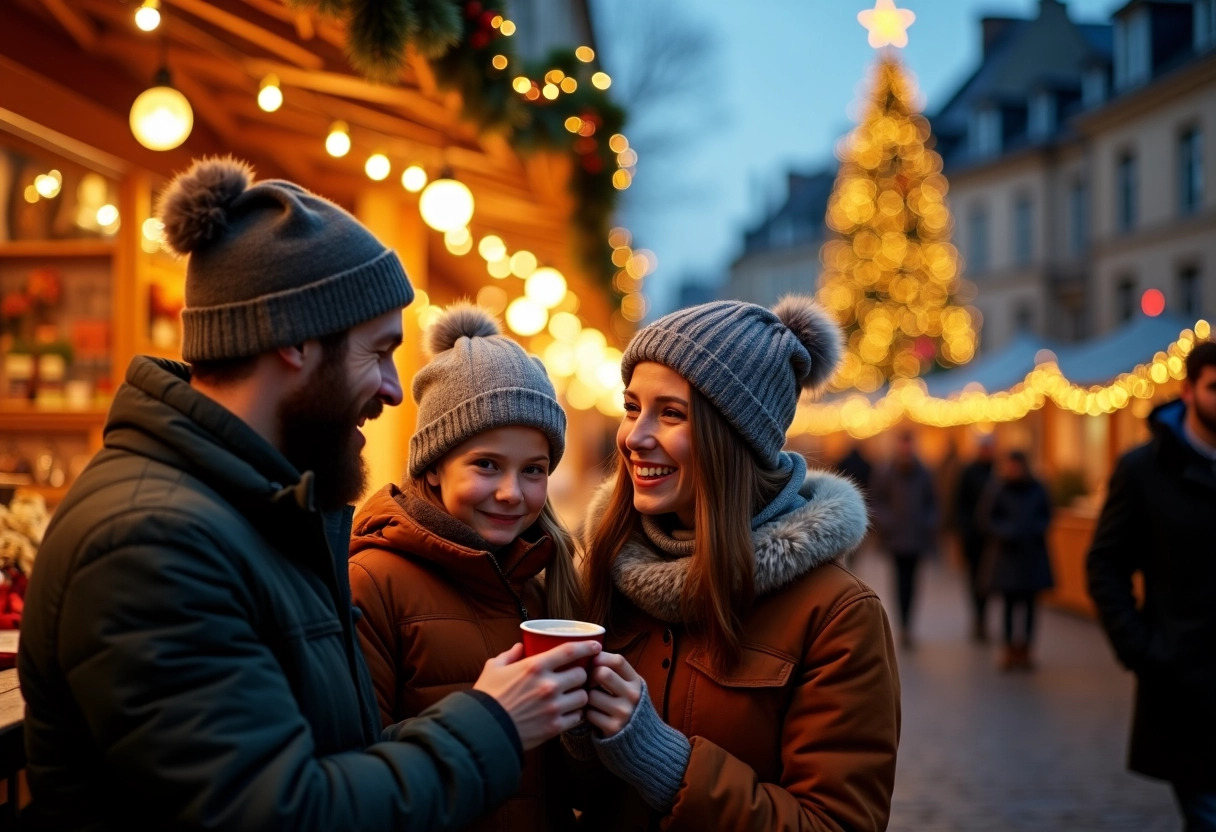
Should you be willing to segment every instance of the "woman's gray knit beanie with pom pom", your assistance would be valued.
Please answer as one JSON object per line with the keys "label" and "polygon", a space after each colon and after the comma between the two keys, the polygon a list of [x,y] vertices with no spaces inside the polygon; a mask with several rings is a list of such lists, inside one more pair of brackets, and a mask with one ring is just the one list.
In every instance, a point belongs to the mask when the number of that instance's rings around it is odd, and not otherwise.
{"label": "woman's gray knit beanie with pom pom", "polygon": [[755,452],[761,464],[771,469],[780,465],[780,454],[802,390],[817,391],[827,384],[841,358],[843,344],[840,328],[825,310],[808,297],[792,295],[785,298],[771,311],[755,304],[729,300],[717,301],[682,309],[662,317],[635,333],[622,358],[622,377],[627,385],[638,362],[653,361],[664,365],[680,374],[718,409]]}
{"label": "woman's gray knit beanie with pom pom", "polygon": [[555,468],[565,449],[566,418],[542,362],[502,333],[494,318],[483,308],[468,304],[452,305],[427,331],[425,339],[431,359],[415,376],[411,392],[418,406],[417,429],[410,442],[409,475],[417,478],[454,448],[482,431],[509,426],[530,426],[544,432],[550,444],[550,472]]}
{"label": "woman's gray knit beanie with pom pom", "polygon": [[254,181],[249,165],[229,157],[200,159],[174,180],[161,197],[158,208],[170,247],[180,255],[188,255],[182,353],[187,362],[241,358],[340,332],[409,304],[414,294],[399,258],[344,209],[292,183],[279,180]]}

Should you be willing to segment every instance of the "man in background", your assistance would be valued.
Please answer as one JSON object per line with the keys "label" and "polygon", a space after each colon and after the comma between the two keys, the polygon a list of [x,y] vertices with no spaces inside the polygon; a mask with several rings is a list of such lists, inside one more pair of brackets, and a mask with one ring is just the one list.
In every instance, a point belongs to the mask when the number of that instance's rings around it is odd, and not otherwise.
{"label": "man in background", "polygon": [[[1119,662],[1135,673],[1137,684],[1128,766],[1134,771],[1172,783],[1188,832],[1216,831],[1216,341],[1196,345],[1187,358],[1181,399],[1161,405],[1149,415],[1153,439],[1123,455],[1114,471],[1087,562],[1089,590]],[[1135,571],[1143,575],[1144,599],[1138,606],[1131,584]]]}

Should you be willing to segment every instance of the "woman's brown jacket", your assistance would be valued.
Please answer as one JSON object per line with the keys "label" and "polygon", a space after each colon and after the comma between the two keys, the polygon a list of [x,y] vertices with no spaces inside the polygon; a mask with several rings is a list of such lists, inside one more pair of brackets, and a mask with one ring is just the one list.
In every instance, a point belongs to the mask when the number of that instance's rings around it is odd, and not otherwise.
{"label": "woman's brown jacket", "polygon": [[584,821],[593,829],[738,830],[885,830],[894,782],[900,715],[898,671],[887,619],[876,593],[837,562],[865,535],[866,517],[861,497],[851,483],[830,474],[811,473],[801,490],[808,503],[754,530],[757,600],[743,618],[743,651],[738,663],[724,671],[708,658],[704,640],[681,623],[680,602],[688,561],[679,548],[692,543],[667,537],[651,523],[623,548],[612,568],[618,606],[604,648],[622,653],[645,680],[658,715],[692,740],[691,757],[671,812],[659,817],[636,794],[599,785],[591,790],[592,802],[584,801]]}
{"label": "woman's brown jacket", "polygon": [[[350,549],[349,569],[353,602],[362,613],[357,632],[372,676],[383,723],[388,725],[415,715],[453,691],[471,689],[487,660],[519,642],[521,620],[546,616],[543,587],[538,577],[554,554],[551,538],[527,532],[493,557],[483,539],[440,509],[389,484],[367,500],[355,518]],[[554,832],[572,827],[571,815],[553,781],[561,767],[560,753],[553,743],[527,753],[519,790],[506,803],[470,828],[479,832]]]}

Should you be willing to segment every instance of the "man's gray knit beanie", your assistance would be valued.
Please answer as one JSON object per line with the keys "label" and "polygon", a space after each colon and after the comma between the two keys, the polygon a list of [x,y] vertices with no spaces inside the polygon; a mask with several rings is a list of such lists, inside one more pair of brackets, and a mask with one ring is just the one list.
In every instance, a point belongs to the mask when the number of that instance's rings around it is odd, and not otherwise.
{"label": "man's gray knit beanie", "polygon": [[550,444],[550,472],[554,469],[564,452],[566,417],[540,359],[528,355],[520,345],[502,334],[493,317],[482,308],[468,304],[453,305],[428,330],[426,338],[431,360],[416,374],[411,391],[418,406],[417,429],[410,442],[409,476],[417,478],[448,452],[476,434],[501,426],[529,426],[544,432]]}
{"label": "man's gray knit beanie", "polygon": [[414,294],[399,258],[343,208],[292,183],[279,180],[254,181],[249,165],[229,157],[200,159],[172,182],[161,199],[158,211],[170,246],[179,255],[188,255],[181,356],[188,362],[246,357],[340,332],[410,303]]}
{"label": "man's gray knit beanie", "polygon": [[761,464],[769,469],[779,467],[779,457],[802,390],[818,391],[831,379],[843,350],[840,328],[825,310],[807,296],[787,296],[771,311],[755,304],[728,300],[703,304],[672,312],[638,331],[629,343],[622,360],[622,378],[628,386],[636,364],[650,360],[665,365],[681,375],[723,414],[756,454]]}

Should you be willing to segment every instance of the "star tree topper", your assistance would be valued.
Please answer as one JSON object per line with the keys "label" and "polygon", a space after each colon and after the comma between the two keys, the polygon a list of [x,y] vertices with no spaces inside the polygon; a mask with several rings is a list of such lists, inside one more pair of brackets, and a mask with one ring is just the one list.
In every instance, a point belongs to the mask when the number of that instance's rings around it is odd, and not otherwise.
{"label": "star tree topper", "polygon": [[857,13],[857,17],[860,24],[868,30],[868,44],[875,49],[888,45],[902,48],[908,44],[907,28],[915,21],[915,14],[910,10],[897,8],[893,0],[876,0],[875,8]]}

